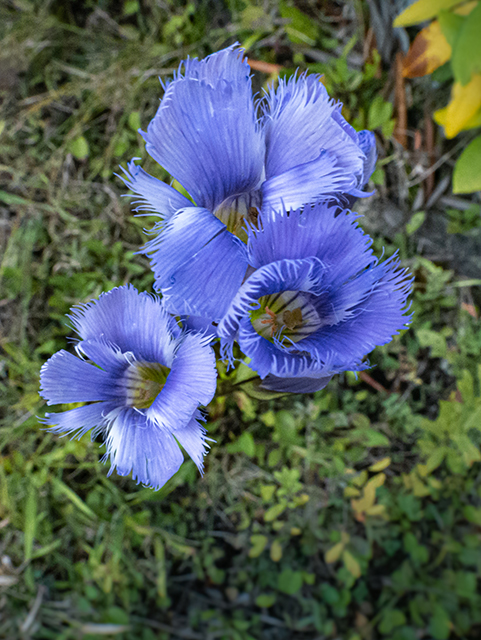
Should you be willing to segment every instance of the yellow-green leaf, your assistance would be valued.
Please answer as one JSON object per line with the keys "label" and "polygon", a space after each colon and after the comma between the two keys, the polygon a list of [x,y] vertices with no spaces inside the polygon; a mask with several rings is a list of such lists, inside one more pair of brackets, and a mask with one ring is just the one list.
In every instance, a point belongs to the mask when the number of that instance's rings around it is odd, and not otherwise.
{"label": "yellow-green leaf", "polygon": [[462,0],[419,0],[406,8],[394,21],[393,26],[395,27],[408,26],[428,20],[435,17],[443,10],[448,9],[461,3]]}
{"label": "yellow-green leaf", "polygon": [[466,148],[461,155],[456,164],[453,177],[453,193],[470,193],[481,190],[481,136],[477,136]]}
{"label": "yellow-green leaf", "polygon": [[349,551],[345,550],[343,553],[343,561],[346,568],[355,578],[359,578],[361,575],[361,568],[359,563]]}
{"label": "yellow-green leaf", "polygon": [[250,558],[257,558],[264,550],[267,544],[268,540],[266,536],[258,534],[250,536],[250,541],[252,546],[248,554]]}
{"label": "yellow-green leaf", "polygon": [[274,505],[267,510],[264,515],[264,520],[265,522],[269,522],[275,520],[278,516],[282,514],[286,507],[286,503],[280,503],[276,505]]}
{"label": "yellow-green leaf", "polygon": [[455,79],[465,86],[474,74],[481,72],[481,2],[478,5],[464,21],[460,29],[453,48],[451,65]]}
{"label": "yellow-green leaf", "polygon": [[403,62],[403,76],[409,78],[420,77],[431,73],[436,69],[444,64],[450,59],[452,51],[451,46],[442,31],[439,21],[436,20],[419,32],[411,45],[409,50]]}
{"label": "yellow-green leaf", "polygon": [[375,472],[379,472],[383,470],[388,467],[391,463],[391,459],[390,457],[386,457],[372,464],[369,468],[370,471]]}
{"label": "yellow-green leaf", "polygon": [[[481,107],[481,74],[474,74],[469,83],[463,86],[458,82],[454,82],[451,93],[451,99],[447,107],[439,110],[434,113],[434,118],[436,122],[444,127],[446,137],[449,139],[454,137],[461,131],[470,127],[470,122],[477,114]],[[460,190],[459,192],[468,192]],[[478,187],[472,191],[479,189]]]}
{"label": "yellow-green leaf", "polygon": [[325,553],[324,557],[325,563],[330,564],[336,562],[340,557],[343,551],[345,546],[344,542],[341,541],[332,547]]}
{"label": "yellow-green leaf", "polygon": [[275,562],[279,562],[282,557],[282,547],[281,543],[277,540],[274,540],[272,544],[271,543],[270,554],[271,559]]}

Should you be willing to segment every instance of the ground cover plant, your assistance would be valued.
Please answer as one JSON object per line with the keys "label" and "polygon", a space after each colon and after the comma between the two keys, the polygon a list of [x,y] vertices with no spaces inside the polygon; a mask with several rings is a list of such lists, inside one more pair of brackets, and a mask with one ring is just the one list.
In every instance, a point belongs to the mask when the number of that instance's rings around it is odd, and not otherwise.
{"label": "ground cover plant", "polygon": [[[463,146],[444,141],[424,112],[427,100],[436,109],[448,102],[450,83],[426,77],[403,85],[391,52],[387,55],[375,12],[362,3],[122,3],[37,3],[24,1],[1,5],[0,28],[4,45],[0,57],[0,253],[0,423],[1,453],[0,476],[0,636],[7,638],[177,638],[274,639],[477,638],[480,632],[481,518],[480,462],[481,426],[479,286],[479,202],[450,195],[451,169]],[[375,249],[388,257],[397,251],[414,276],[412,327],[370,356],[373,368],[357,377],[349,372],[332,380],[326,389],[310,395],[257,398],[243,382],[252,372],[243,366],[233,374],[219,366],[219,392],[209,407],[208,435],[217,442],[208,455],[202,480],[191,460],[158,492],[137,486],[130,478],[108,477],[97,442],[59,438],[41,431],[38,420],[47,410],[38,394],[39,367],[58,349],[70,349],[65,316],[72,305],[129,282],[144,291],[154,284],[146,257],[136,253],[149,219],[132,217],[123,185],[113,174],[133,156],[147,157],[136,129],[146,127],[159,105],[158,77],[168,77],[188,54],[202,57],[237,40],[247,48],[257,90],[280,75],[289,78],[297,67],[323,73],[330,94],[344,102],[344,116],[358,128],[375,130],[380,158],[371,184],[378,192],[369,205],[360,203],[361,225],[375,237]],[[152,160],[143,166],[161,179],[167,178]],[[385,37],[396,43],[385,21]]]}

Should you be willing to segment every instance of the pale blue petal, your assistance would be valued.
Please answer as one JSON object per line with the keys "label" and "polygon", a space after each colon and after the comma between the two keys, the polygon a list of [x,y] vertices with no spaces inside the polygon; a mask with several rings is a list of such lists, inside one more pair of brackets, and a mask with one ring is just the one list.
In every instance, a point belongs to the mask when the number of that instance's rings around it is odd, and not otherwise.
{"label": "pale blue petal", "polygon": [[148,174],[132,160],[128,165],[128,169],[121,168],[124,174],[119,176],[127,187],[140,197],[131,204],[137,205],[135,211],[145,211],[159,214],[164,219],[168,219],[178,210],[186,207],[192,204],[186,197],[170,186]]}
{"label": "pale blue petal", "polygon": [[81,402],[110,401],[115,399],[117,395],[115,381],[110,374],[78,358],[63,349],[54,355],[42,366],[40,374],[40,393],[47,401],[47,405],[74,403]]}
{"label": "pale blue petal", "polygon": [[200,473],[203,474],[204,466],[204,458],[207,452],[208,445],[206,441],[211,439],[206,437],[206,429],[198,421],[205,421],[199,410],[195,415],[189,423],[183,429],[176,429],[173,433],[174,437],[182,446],[187,453],[195,463]]}
{"label": "pale blue petal", "polygon": [[[263,125],[266,138],[266,173],[267,179],[283,174],[301,165],[316,161],[323,150],[336,158],[336,165],[344,175],[344,180],[338,179],[337,184],[342,185],[362,173],[365,156],[357,143],[337,120],[338,105],[329,97],[318,75],[291,77],[287,82],[281,80],[277,89],[270,89],[264,103]],[[324,163],[319,163],[318,176],[313,170],[305,172],[305,179],[313,183],[304,185],[306,194],[315,192],[316,180],[324,189],[323,180]],[[330,195],[335,189],[331,188],[323,192]]]}
{"label": "pale blue petal", "polygon": [[159,298],[143,293],[139,294],[135,288],[129,285],[116,288],[100,295],[99,299],[74,308],[69,316],[76,331],[83,340],[103,341],[117,346],[123,353],[134,352],[137,358],[152,362],[157,362],[170,367],[175,347],[174,335],[178,335],[178,328],[175,321],[165,310]]}
{"label": "pale blue petal", "polygon": [[146,411],[147,417],[172,432],[187,425],[198,408],[199,404],[206,405],[211,401],[215,393],[217,373],[215,363],[215,355],[210,343],[212,338],[194,333],[188,333],[182,339],[177,348],[170,372],[161,392],[151,406]]}
{"label": "pale blue petal", "polygon": [[152,268],[156,279],[156,289],[162,291],[164,303],[170,312],[182,315],[196,315],[208,317],[212,322],[220,319],[242,283],[247,267],[247,251],[241,241],[229,232],[223,223],[205,209],[191,207],[176,213],[163,228],[160,234],[146,244],[143,251],[150,256]]}
{"label": "pale blue petal", "polygon": [[132,409],[125,409],[110,423],[107,437],[105,442],[107,451],[104,458],[110,457],[111,467],[109,474],[115,471],[123,477],[132,473],[132,479],[156,490],[163,486],[178,470],[183,461],[183,456],[175,439],[169,431],[147,420],[143,414]]}
{"label": "pale blue petal", "polygon": [[50,427],[48,430],[54,433],[62,435],[71,435],[76,438],[79,439],[89,431],[93,429],[96,432],[101,429],[105,419],[110,413],[116,411],[116,404],[111,402],[97,402],[92,404],[57,413],[46,413],[42,422]]}
{"label": "pale blue petal", "polygon": [[185,65],[185,75],[180,74],[167,87],[159,109],[144,135],[147,152],[176,179],[180,182],[198,205],[213,210],[229,196],[252,190],[260,182],[263,172],[264,146],[262,131],[258,128],[251,90],[250,70],[247,63],[242,61],[242,51],[230,47],[201,61],[188,61]]}

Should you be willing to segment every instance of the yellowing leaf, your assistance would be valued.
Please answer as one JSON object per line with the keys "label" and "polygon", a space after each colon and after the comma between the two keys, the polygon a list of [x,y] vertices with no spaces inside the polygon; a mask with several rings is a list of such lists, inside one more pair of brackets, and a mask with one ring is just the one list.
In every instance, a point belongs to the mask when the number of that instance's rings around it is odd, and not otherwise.
{"label": "yellowing leaf", "polygon": [[461,3],[461,0],[419,0],[406,8],[394,21],[393,26],[396,27],[407,26],[419,23],[437,16],[440,11],[448,9]]}
{"label": "yellowing leaf", "polygon": [[455,13],[459,15],[464,16],[469,15],[474,8],[478,5],[478,0],[473,0],[471,1],[466,3],[455,9],[454,12]]}
{"label": "yellowing leaf", "polygon": [[250,549],[248,554],[250,558],[257,558],[264,550],[267,544],[268,540],[266,536],[258,534],[250,536],[250,541],[252,545],[251,549]]}
{"label": "yellowing leaf", "polygon": [[452,51],[451,47],[441,29],[439,21],[436,20],[419,32],[411,45],[407,55],[403,62],[403,76],[409,78],[420,77],[431,73],[450,59]]}
{"label": "yellowing leaf", "polygon": [[366,510],[366,514],[372,516],[378,516],[384,514],[385,510],[385,506],[381,504],[376,504]]}
{"label": "yellowing leaf", "polygon": [[282,557],[282,546],[278,540],[274,540],[271,546],[270,551],[270,555],[271,559],[275,562],[279,562]]}
{"label": "yellowing leaf", "polygon": [[324,557],[325,563],[330,564],[336,562],[340,557],[344,549],[345,543],[341,541],[335,545],[325,553]]}
{"label": "yellowing leaf", "polygon": [[343,561],[346,568],[355,578],[359,578],[361,575],[361,568],[359,563],[349,551],[345,550],[343,553]]}
{"label": "yellowing leaf", "polygon": [[447,107],[439,110],[434,113],[434,118],[436,122],[444,127],[446,138],[454,138],[461,131],[469,127],[469,123],[481,108],[481,74],[474,74],[468,84],[463,87],[459,82],[455,82],[452,89],[450,102]]}
{"label": "yellowing leaf", "polygon": [[349,487],[345,487],[344,492],[344,497],[349,498],[357,497],[361,494],[358,488],[347,486]]}
{"label": "yellowing leaf", "polygon": [[374,472],[378,472],[383,470],[389,466],[391,462],[391,458],[390,457],[386,457],[372,464],[369,468],[370,471]]}

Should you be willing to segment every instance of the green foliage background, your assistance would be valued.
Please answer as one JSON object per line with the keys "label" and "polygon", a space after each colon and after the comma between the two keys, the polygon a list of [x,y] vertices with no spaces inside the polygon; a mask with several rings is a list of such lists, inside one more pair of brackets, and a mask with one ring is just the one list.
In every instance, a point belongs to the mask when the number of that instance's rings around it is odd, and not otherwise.
{"label": "green foliage background", "polygon": [[[71,306],[128,281],[148,291],[153,283],[146,260],[136,254],[150,220],[132,217],[121,182],[112,174],[132,156],[143,157],[143,167],[161,178],[167,177],[146,155],[137,129],[148,125],[161,95],[157,77],[168,78],[186,55],[204,56],[238,39],[256,60],[283,64],[288,74],[298,67],[324,73],[331,94],[344,102],[346,115],[355,126],[375,129],[382,155],[374,179],[382,193],[392,182],[392,168],[401,158],[391,139],[394,127],[393,108],[385,89],[387,75],[375,50],[367,63],[353,64],[369,17],[365,3],[349,4],[351,33],[335,18],[347,3],[249,3],[241,0],[185,2],[142,0],[69,2],[14,0],[0,5],[0,103],[0,637],[68,640],[77,638],[275,640],[341,638],[346,640],[479,638],[481,634],[481,452],[481,324],[475,311],[480,282],[421,256],[417,234],[427,218],[421,211],[407,216],[395,234],[377,233],[374,246],[388,256],[397,250],[416,277],[413,296],[413,328],[373,353],[371,379],[340,375],[318,394],[256,401],[242,390],[243,369],[230,375],[220,366],[220,392],[209,408],[208,433],[214,440],[203,479],[189,460],[159,493],[137,486],[128,478],[108,477],[97,442],[60,439],[41,430],[38,420],[46,409],[38,395],[38,370],[54,351],[69,346],[65,315]],[[450,208],[448,231],[464,238],[480,227],[476,202],[468,215]],[[406,186],[408,208],[413,204],[419,185]],[[257,91],[265,84],[268,75],[258,72],[253,80]]]}

